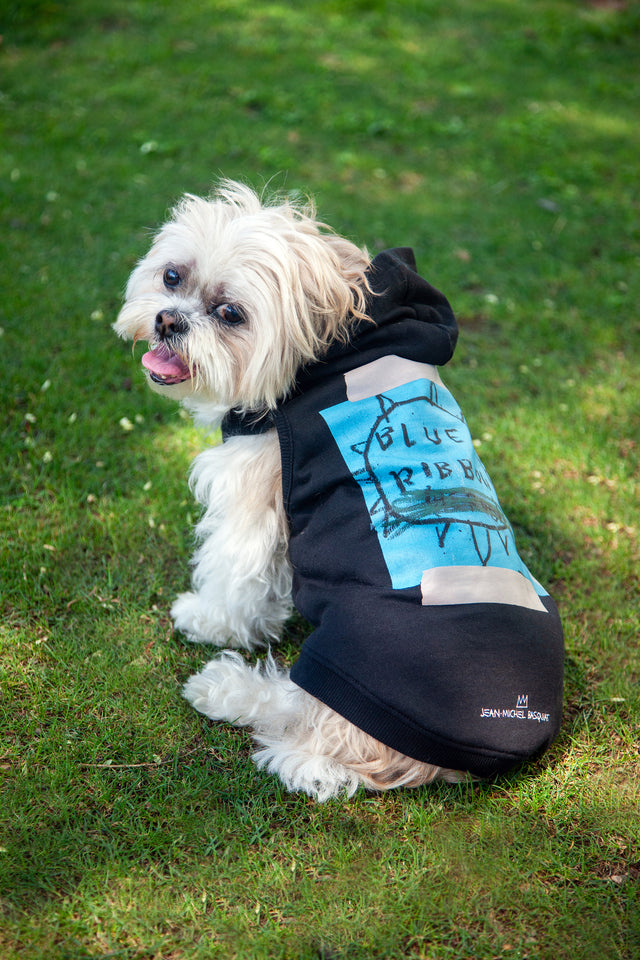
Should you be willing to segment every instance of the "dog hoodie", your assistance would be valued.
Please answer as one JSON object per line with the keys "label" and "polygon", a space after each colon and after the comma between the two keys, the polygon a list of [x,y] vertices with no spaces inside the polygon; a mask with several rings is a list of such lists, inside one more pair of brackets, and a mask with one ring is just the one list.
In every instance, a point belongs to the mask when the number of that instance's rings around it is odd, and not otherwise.
{"label": "dog hoodie", "polygon": [[281,451],[283,494],[290,527],[289,555],[293,569],[293,598],[296,608],[314,627],[291,671],[291,680],[381,742],[417,760],[468,771],[482,777],[500,773],[545,749],[558,732],[562,708],[563,634],[555,604],[518,556],[513,534],[456,401],[443,383],[438,369],[452,357],[458,328],[448,300],[417,274],[412,250],[404,248],[382,252],[369,265],[368,320],[358,322],[347,344],[334,343],[322,359],[300,370],[294,392],[279,404],[271,419],[255,425],[230,414],[223,426],[225,436],[277,427]]}

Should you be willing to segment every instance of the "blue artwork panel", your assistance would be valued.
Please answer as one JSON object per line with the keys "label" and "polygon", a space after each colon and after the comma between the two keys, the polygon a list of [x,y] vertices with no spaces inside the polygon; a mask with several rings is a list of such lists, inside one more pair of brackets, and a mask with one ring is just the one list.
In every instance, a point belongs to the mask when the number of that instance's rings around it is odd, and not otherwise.
{"label": "blue artwork panel", "polygon": [[421,378],[363,399],[342,402],[321,412],[353,477],[359,484],[394,587],[398,589],[420,585],[424,570],[435,567],[458,566],[494,566],[518,571],[530,580],[538,594],[546,594],[518,557],[511,526],[502,511],[492,483],[474,447],[466,422],[453,396],[442,383]]}

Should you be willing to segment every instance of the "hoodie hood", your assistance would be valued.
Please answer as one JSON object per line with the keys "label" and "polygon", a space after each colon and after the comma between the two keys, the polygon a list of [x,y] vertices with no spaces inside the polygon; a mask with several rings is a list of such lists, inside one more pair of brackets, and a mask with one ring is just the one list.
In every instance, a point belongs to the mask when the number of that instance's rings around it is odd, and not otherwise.
{"label": "hoodie hood", "polygon": [[451,359],[457,342],[458,330],[456,319],[447,298],[418,274],[414,254],[411,248],[396,248],[381,252],[372,261],[367,271],[367,278],[371,291],[367,297],[367,310],[370,320],[359,321],[354,328],[348,341],[334,343],[320,360],[302,369],[298,377],[295,393],[304,389],[311,382],[326,375],[329,364],[332,373],[343,372],[390,352],[407,359],[442,366]]}

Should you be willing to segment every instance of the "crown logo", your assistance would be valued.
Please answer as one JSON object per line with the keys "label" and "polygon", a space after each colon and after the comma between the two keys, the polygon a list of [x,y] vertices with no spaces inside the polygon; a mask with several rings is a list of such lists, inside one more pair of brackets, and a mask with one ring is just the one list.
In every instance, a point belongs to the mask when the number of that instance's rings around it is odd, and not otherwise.
{"label": "crown logo", "polygon": [[519,695],[517,699],[517,708],[528,708],[528,695]]}

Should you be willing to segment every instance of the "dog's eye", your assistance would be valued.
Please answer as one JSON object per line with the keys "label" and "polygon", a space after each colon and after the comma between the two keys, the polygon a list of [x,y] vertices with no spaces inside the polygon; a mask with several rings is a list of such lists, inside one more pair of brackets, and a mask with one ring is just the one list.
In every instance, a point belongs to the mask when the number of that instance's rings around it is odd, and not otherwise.
{"label": "dog's eye", "polygon": [[213,305],[210,312],[226,325],[236,325],[245,322],[245,317],[240,307],[234,304],[224,303],[225,304]]}
{"label": "dog's eye", "polygon": [[163,276],[163,281],[166,286],[170,288],[174,288],[180,285],[181,281],[180,273],[173,268],[170,267],[165,269]]}

